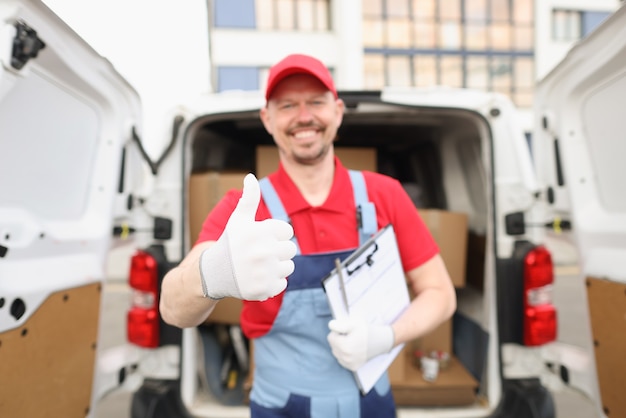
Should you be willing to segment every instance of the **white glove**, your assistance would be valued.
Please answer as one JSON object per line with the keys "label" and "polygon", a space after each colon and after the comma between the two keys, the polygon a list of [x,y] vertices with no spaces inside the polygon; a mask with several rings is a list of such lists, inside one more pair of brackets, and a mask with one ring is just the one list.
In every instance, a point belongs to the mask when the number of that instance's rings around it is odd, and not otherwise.
{"label": "white glove", "polygon": [[332,319],[328,324],[331,331],[327,337],[329,343],[333,354],[340,364],[344,367],[352,371],[356,371],[358,369],[370,359],[378,355],[389,352],[394,347],[394,333],[391,325],[371,324],[362,318],[348,318],[344,319]]}
{"label": "white glove", "polygon": [[204,297],[215,299],[231,296],[239,299],[261,301],[281,293],[287,286],[287,278],[295,269],[292,259],[296,253],[296,245],[290,240],[294,233],[291,225],[283,221],[272,219],[256,222],[255,217],[261,196],[258,180],[253,174],[248,174],[244,179],[243,194],[230,217],[223,233],[216,243],[201,254],[199,263]]}

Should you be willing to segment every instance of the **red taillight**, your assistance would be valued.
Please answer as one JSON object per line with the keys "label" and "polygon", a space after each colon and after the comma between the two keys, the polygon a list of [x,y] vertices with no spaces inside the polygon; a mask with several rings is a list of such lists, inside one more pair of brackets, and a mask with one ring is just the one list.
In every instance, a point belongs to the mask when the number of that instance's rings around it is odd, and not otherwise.
{"label": "red taillight", "polygon": [[158,313],[156,309],[147,309],[132,307],[128,313],[127,319],[128,323],[127,333],[129,342],[142,347],[151,348],[158,347],[159,339],[159,326]]}
{"label": "red taillight", "polygon": [[536,346],[545,344],[556,340],[557,330],[557,315],[556,310],[552,303],[552,289],[554,278],[553,266],[550,251],[540,246],[532,249],[526,256],[524,262],[524,344],[528,346]]}
{"label": "red taillight", "polygon": [[159,347],[159,320],[157,299],[158,291],[158,264],[154,258],[148,253],[141,251],[137,251],[131,259],[129,282],[132,292],[132,305],[127,317],[127,337],[130,342],[139,346],[149,348]]}
{"label": "red taillight", "polygon": [[149,253],[142,251],[137,251],[131,259],[130,269],[129,284],[133,289],[150,292],[156,290],[158,281],[158,273],[157,269],[158,265],[156,261]]}

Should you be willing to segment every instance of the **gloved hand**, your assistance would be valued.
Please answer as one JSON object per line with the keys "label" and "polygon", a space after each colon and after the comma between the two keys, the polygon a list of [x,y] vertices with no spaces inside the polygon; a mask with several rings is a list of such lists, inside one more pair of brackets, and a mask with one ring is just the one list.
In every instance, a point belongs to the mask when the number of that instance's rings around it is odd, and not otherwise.
{"label": "gloved hand", "polygon": [[287,286],[286,278],[294,271],[294,263],[292,259],[296,253],[296,245],[290,240],[294,233],[291,225],[283,221],[272,219],[256,222],[255,217],[261,196],[258,180],[253,174],[248,174],[244,179],[243,194],[228,221],[223,233],[216,243],[202,253],[199,261],[204,296],[217,299],[229,296],[240,299],[261,301],[281,293]]}
{"label": "gloved hand", "polygon": [[335,357],[342,366],[352,371],[356,371],[358,369],[370,359],[378,355],[389,352],[393,348],[395,339],[393,330],[390,325],[372,324],[368,323],[365,319],[352,317],[344,319],[332,319],[328,324],[331,331],[328,335],[327,339],[331,347],[332,352]]}

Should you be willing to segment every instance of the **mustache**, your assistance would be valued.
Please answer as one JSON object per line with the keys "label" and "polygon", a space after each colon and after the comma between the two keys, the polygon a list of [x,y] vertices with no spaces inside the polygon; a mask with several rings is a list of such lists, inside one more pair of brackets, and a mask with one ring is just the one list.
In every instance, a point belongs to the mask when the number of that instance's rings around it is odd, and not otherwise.
{"label": "mustache", "polygon": [[308,128],[312,128],[318,130],[325,130],[324,126],[323,126],[318,123],[314,122],[311,122],[307,123],[299,123],[295,125],[290,127],[288,131],[290,135],[291,134],[292,134],[294,130],[296,130]]}

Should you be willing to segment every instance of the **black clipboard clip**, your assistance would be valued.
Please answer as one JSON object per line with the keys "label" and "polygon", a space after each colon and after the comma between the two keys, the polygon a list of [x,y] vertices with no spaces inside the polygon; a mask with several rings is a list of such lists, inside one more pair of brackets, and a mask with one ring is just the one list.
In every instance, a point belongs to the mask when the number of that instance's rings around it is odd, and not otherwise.
{"label": "black clipboard clip", "polygon": [[373,256],[378,250],[378,244],[375,242],[372,250],[370,254],[367,255],[365,260],[352,269],[348,268],[348,266],[346,266],[346,270],[349,276],[358,271],[362,266],[366,265],[370,268],[374,263]]}

